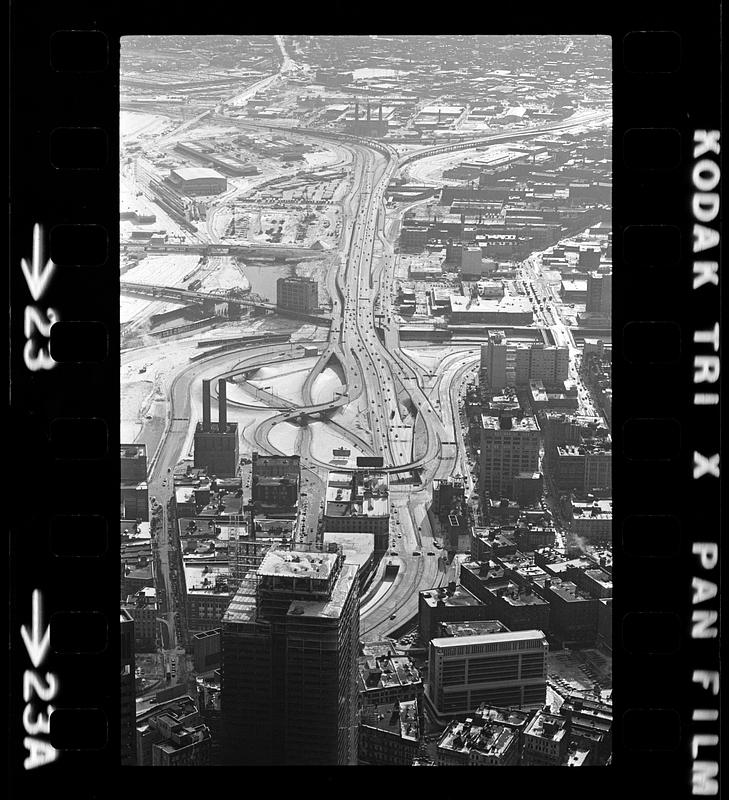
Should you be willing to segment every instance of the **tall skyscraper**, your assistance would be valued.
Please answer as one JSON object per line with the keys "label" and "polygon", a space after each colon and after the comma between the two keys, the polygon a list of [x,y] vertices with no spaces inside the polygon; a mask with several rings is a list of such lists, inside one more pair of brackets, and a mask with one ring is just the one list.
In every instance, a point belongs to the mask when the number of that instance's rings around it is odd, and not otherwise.
{"label": "tall skyscraper", "polygon": [[359,583],[356,565],[345,565],[343,554],[280,550],[269,551],[256,571],[251,571],[240,587],[223,619],[221,705],[226,743],[226,763],[236,765],[344,765],[357,763],[358,713],[357,665],[359,629]]}
{"label": "tall skyscraper", "polygon": [[120,649],[121,657],[120,680],[121,725],[121,765],[130,766],[136,765],[136,712],[135,679],[134,621],[126,609],[120,609]]}
{"label": "tall skyscraper", "polygon": [[610,314],[612,306],[612,272],[605,269],[600,269],[589,274],[587,284],[587,290],[586,311]]}

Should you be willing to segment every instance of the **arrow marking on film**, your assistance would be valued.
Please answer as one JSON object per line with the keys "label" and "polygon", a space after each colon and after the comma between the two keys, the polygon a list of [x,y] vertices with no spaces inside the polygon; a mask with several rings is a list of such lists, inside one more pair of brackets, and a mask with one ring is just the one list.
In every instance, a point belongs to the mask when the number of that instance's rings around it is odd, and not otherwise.
{"label": "arrow marking on film", "polygon": [[21,626],[21,635],[26,646],[27,652],[34,667],[37,668],[43,660],[49,648],[50,642],[50,627],[46,627],[44,632],[42,629],[42,598],[40,590],[33,590],[32,601],[33,608],[32,613],[31,633],[25,625]]}
{"label": "arrow marking on film", "polygon": [[48,259],[44,267],[42,266],[43,256],[42,229],[39,224],[35,224],[33,231],[33,251],[31,264],[25,259],[21,259],[21,268],[34,301],[38,300],[44,292],[56,269],[55,263]]}

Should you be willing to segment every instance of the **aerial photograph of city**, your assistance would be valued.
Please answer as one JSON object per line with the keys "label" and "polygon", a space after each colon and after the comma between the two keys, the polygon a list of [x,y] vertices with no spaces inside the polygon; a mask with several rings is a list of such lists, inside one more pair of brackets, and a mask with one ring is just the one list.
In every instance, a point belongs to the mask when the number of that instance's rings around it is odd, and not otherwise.
{"label": "aerial photograph of city", "polygon": [[610,37],[593,35],[142,35],[122,37],[119,80],[121,436],[120,546],[121,764],[129,766],[380,765],[600,766],[612,763],[612,46]]}

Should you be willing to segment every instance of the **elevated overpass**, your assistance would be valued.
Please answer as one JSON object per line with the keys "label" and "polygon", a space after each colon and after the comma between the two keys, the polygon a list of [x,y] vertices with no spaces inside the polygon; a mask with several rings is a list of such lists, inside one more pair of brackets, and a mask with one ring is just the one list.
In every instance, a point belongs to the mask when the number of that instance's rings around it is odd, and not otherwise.
{"label": "elevated overpass", "polygon": [[475,148],[482,146],[538,136],[546,134],[566,131],[604,118],[609,119],[611,115],[606,112],[588,115],[572,120],[567,120],[547,126],[540,126],[536,128],[518,129],[496,134],[491,134],[482,137],[436,146],[406,155],[398,159],[398,166],[401,167],[414,161],[446,153]]}
{"label": "elevated overpass", "polygon": [[328,252],[292,246],[240,244],[219,244],[202,242],[152,244],[143,240],[130,240],[122,241],[122,249],[134,251],[142,251],[153,255],[175,253],[211,256],[227,256],[272,259],[276,261],[296,261],[321,258],[322,254]]}
{"label": "elevated overpass", "polygon": [[310,314],[281,308],[274,304],[258,300],[240,297],[235,295],[208,293],[176,287],[121,281],[120,286],[120,293],[131,297],[152,298],[182,305],[197,304],[208,310],[213,309],[216,304],[227,303],[230,317],[237,316],[241,308],[250,308],[318,325],[330,326],[331,318],[324,314]]}

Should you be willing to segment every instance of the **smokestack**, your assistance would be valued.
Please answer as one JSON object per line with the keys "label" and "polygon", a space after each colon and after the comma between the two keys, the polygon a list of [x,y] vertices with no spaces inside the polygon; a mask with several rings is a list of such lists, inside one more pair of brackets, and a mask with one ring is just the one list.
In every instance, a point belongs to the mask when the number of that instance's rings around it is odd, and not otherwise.
{"label": "smokestack", "polygon": [[368,100],[367,104],[367,108],[366,117],[367,121],[370,121],[371,117],[371,112],[370,103]]}
{"label": "smokestack", "polygon": [[227,383],[225,379],[219,379],[218,384],[218,428],[219,432],[223,432],[227,430]]}
{"label": "smokestack", "polygon": [[204,380],[202,382],[202,392],[203,418],[202,427],[203,431],[210,431],[211,424],[210,401],[210,380]]}

